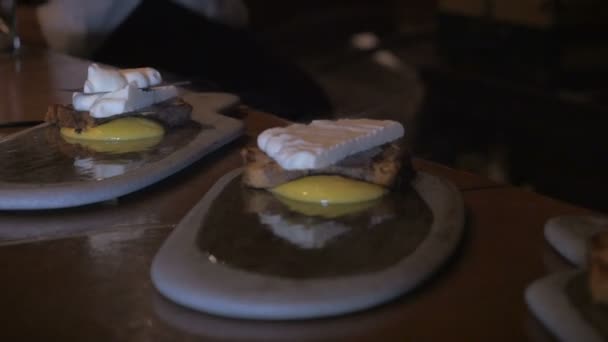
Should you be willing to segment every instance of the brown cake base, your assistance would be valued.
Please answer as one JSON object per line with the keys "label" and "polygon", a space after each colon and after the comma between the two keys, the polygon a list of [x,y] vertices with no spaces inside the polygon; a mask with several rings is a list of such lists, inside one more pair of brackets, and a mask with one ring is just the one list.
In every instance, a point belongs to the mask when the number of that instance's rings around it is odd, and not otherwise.
{"label": "brown cake base", "polygon": [[244,184],[254,188],[271,188],[290,181],[307,176],[327,174],[338,175],[375,184],[389,188],[398,189],[412,178],[413,172],[411,165],[409,151],[400,143],[396,142],[384,145],[346,158],[334,165],[320,169],[298,170],[285,170],[281,166],[259,149],[254,147],[243,150],[242,155],[245,166],[242,178]]}
{"label": "brown cake base", "polygon": [[158,122],[167,127],[175,127],[180,126],[186,123],[190,120],[192,110],[192,106],[180,98],[175,98],[152,105],[134,112],[125,113],[102,119],[92,117],[88,111],[76,111],[72,105],[56,104],[50,105],[45,116],[45,121],[56,125],[60,127],[68,127],[83,131],[90,127],[94,127],[118,118],[135,116],[150,119]]}

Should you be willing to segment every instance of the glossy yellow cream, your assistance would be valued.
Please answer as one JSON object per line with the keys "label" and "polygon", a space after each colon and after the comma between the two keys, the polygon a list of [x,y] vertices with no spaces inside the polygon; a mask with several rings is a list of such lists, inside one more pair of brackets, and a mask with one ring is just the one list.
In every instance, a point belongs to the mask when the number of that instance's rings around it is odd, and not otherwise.
{"label": "glossy yellow cream", "polygon": [[354,203],[344,203],[327,205],[323,205],[319,203],[314,203],[298,201],[286,198],[282,196],[276,196],[277,199],[288,207],[292,211],[308,216],[313,216],[331,219],[353,214],[372,208],[380,201],[379,199]]}
{"label": "glossy yellow cream", "polygon": [[335,204],[354,203],[371,201],[380,197],[385,194],[386,189],[380,186],[361,181],[354,180],[334,175],[319,175],[305,177],[283,184],[271,189],[273,193],[292,200],[305,202],[327,204]]}
{"label": "glossy yellow cream", "polygon": [[61,135],[67,138],[72,139],[95,141],[132,141],[136,140],[158,138],[164,136],[164,128],[159,124],[153,121],[137,117],[127,117],[114,120],[104,124],[93,127],[79,133],[72,128],[61,128]]}
{"label": "glossy yellow cream", "polygon": [[85,147],[93,151],[97,152],[115,154],[144,151],[147,150],[155,146],[162,141],[162,136],[132,140],[122,140],[124,141],[116,140],[114,141],[75,139],[64,137],[65,141],[71,144],[77,144]]}

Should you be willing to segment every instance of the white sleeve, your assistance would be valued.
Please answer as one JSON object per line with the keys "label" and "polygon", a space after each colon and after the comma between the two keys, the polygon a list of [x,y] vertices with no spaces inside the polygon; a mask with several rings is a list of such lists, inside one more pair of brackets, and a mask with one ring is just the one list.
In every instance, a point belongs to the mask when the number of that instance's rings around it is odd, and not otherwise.
{"label": "white sleeve", "polygon": [[44,38],[51,49],[73,55],[85,57],[91,52],[119,25],[139,4],[142,0],[50,0],[45,4],[37,7],[37,15]]}
{"label": "white sleeve", "polygon": [[[106,37],[123,22],[134,9],[140,4],[142,0],[51,0],[37,8],[37,14],[41,27],[42,33],[49,47],[54,50],[78,56],[85,57],[101,44]],[[245,27],[248,21],[248,11],[242,0],[172,0],[177,4],[212,20],[236,27]]]}

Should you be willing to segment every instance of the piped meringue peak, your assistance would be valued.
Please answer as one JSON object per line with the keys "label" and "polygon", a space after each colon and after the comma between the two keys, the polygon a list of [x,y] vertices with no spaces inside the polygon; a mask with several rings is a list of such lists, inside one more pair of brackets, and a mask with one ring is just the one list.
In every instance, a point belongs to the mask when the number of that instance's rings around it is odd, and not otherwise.
{"label": "piped meringue peak", "polygon": [[152,68],[115,69],[101,66],[97,64],[91,64],[88,69],[87,79],[84,84],[83,92],[75,92],[72,97],[72,104],[77,111],[89,111],[94,118],[105,118],[124,113],[134,111],[177,96],[178,92],[175,86],[156,87],[152,89],[141,89],[156,86],[162,83],[161,73]]}

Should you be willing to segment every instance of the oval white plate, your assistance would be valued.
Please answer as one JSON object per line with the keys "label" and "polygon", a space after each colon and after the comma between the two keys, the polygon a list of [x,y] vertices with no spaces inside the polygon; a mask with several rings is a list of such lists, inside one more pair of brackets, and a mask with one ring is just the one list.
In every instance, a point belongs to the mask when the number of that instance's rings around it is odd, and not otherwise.
{"label": "oval white plate", "polygon": [[395,264],[379,271],[332,278],[298,279],[263,275],[225,266],[220,263],[211,262],[196,244],[197,235],[201,227],[201,222],[212,203],[228,183],[241,174],[241,170],[234,170],[221,178],[179,224],[162,246],[154,259],[151,270],[152,282],[163,295],[180,304],[190,308],[224,316],[255,319],[301,319],[336,315],[364,309],[390,300],[418,286],[439,268],[452,254],[462,236],[465,216],[463,203],[460,193],[450,182],[424,173],[419,173],[411,184],[432,212],[433,219],[429,233],[412,254],[405,257]]}
{"label": "oval white plate", "polygon": [[[191,141],[159,160],[128,171],[123,174],[98,180],[84,181],[71,181],[52,183],[32,183],[0,182],[0,210],[33,209],[51,209],[78,206],[112,199],[146,187],[188,166],[205,155],[241,135],[243,130],[243,123],[238,120],[221,115],[217,112],[238,103],[238,98],[234,95],[218,93],[188,93],[183,96],[185,100],[193,106],[192,119],[205,127]],[[45,129],[48,124],[43,124],[1,139],[0,146],[14,138],[29,134],[36,130]]]}

